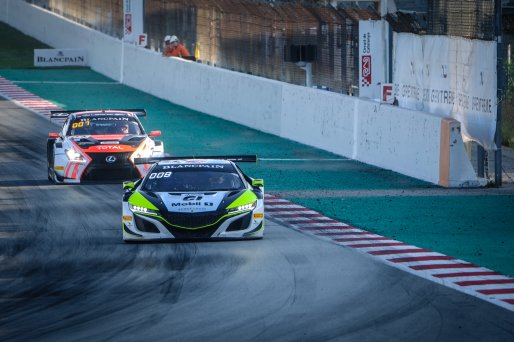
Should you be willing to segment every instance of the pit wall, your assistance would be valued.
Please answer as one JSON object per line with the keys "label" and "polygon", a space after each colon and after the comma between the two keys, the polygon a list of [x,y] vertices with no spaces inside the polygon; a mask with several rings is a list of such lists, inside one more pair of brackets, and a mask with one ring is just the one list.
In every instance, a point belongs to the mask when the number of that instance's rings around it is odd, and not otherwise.
{"label": "pit wall", "polygon": [[9,25],[55,48],[85,48],[88,52],[88,59],[92,69],[124,84],[185,107],[228,120],[288,139],[312,146],[363,162],[446,187],[472,187],[485,185],[485,179],[478,178],[466,154],[460,133],[460,123],[454,120],[445,119],[431,114],[397,107],[365,99],[294,85],[175,58],[164,58],[159,53],[131,45],[19,0],[0,0],[0,19]]}

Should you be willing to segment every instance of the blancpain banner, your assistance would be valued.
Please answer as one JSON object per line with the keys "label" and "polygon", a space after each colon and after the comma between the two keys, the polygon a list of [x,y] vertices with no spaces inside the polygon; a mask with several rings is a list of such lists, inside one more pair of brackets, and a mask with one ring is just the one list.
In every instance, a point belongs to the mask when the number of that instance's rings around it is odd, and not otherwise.
{"label": "blancpain banner", "polygon": [[87,53],[87,49],[34,49],[34,66],[41,67],[73,66],[88,66]]}
{"label": "blancpain banner", "polygon": [[496,42],[492,41],[471,40],[463,38],[442,36],[421,36],[408,33],[395,33],[393,68],[394,95],[398,100],[400,106],[454,118],[461,123],[463,139],[476,141],[488,150],[495,150],[494,138],[496,125],[497,108],[496,93],[497,89],[496,58]]}

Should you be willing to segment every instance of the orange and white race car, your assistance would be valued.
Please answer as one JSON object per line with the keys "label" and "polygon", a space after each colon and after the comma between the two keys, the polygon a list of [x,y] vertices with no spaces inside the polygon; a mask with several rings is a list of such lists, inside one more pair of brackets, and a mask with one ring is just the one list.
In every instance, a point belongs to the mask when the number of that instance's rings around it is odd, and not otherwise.
{"label": "orange and white race car", "polygon": [[160,131],[153,131],[146,133],[138,117],[146,115],[146,111],[142,109],[128,110],[85,110],[51,111],[51,120],[65,120],[60,133],[49,133],[47,144],[48,178],[55,183],[80,183],[86,181],[105,181],[137,179],[145,176],[151,164],[134,164],[134,158],[141,158],[160,157],[164,156],[164,149],[162,141],[154,140],[154,137],[162,135]]}

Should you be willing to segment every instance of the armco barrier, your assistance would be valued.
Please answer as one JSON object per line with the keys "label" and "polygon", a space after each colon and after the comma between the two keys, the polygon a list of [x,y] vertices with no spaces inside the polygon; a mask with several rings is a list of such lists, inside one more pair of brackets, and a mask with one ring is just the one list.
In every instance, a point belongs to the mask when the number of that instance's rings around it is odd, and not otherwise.
{"label": "armco barrier", "polygon": [[485,180],[477,178],[463,147],[459,123],[433,115],[330,92],[298,86],[178,59],[163,58],[159,53],[123,43],[119,40],[88,28],[23,1],[11,0],[0,0],[0,19],[21,31],[55,48],[87,48],[91,69],[137,89],[180,105],[289,139],[433,183],[448,187],[465,187],[485,185]]}

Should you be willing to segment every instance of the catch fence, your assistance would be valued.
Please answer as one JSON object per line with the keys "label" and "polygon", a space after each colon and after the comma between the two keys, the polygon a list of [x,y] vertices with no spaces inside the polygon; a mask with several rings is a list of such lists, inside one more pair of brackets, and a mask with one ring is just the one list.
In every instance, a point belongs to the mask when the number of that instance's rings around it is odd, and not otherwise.
{"label": "catch fence", "polygon": [[[358,95],[358,20],[380,20],[378,10],[380,1],[357,2],[339,1],[334,7],[333,2],[313,1],[215,0],[144,0],[144,31],[148,36],[149,48],[158,51],[162,51],[164,35],[177,35],[191,52],[203,63],[240,72],[300,85],[306,85],[306,72],[300,67],[310,61],[312,68],[312,86],[336,92]],[[488,40],[494,39],[494,0],[428,0],[408,1],[396,0],[398,11],[386,16],[394,31],[422,34],[449,35]],[[26,0],[70,19],[115,37],[123,38],[123,0]],[[402,6],[410,10],[403,11]]]}

